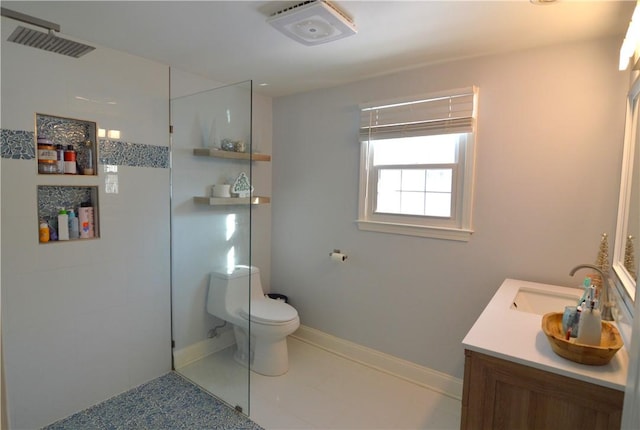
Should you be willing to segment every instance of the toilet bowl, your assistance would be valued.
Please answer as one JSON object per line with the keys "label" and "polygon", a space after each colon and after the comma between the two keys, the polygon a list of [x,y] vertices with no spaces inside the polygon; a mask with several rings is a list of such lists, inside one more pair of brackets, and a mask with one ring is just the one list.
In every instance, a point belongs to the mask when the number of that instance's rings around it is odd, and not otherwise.
{"label": "toilet bowl", "polygon": [[261,286],[259,270],[253,266],[236,266],[231,273],[219,272],[211,272],[207,301],[207,312],[232,324],[237,345],[234,358],[242,364],[250,366],[251,370],[267,376],[278,376],[288,372],[287,336],[295,331],[300,325],[298,313],[292,306],[283,302],[266,298]]}

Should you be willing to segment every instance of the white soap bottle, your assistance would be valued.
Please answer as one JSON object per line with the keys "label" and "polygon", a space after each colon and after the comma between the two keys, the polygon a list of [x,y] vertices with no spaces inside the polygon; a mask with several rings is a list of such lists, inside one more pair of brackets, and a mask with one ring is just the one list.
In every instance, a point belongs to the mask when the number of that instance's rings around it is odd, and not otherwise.
{"label": "white soap bottle", "polygon": [[58,215],[58,240],[69,240],[69,224],[67,212],[65,209],[61,208]]}
{"label": "white soap bottle", "polygon": [[601,313],[598,308],[597,299],[595,299],[595,287],[589,286],[588,296],[582,306],[583,308],[580,316],[578,332],[578,336],[576,342],[581,344],[595,346],[599,346],[601,342],[602,323],[601,322]]}

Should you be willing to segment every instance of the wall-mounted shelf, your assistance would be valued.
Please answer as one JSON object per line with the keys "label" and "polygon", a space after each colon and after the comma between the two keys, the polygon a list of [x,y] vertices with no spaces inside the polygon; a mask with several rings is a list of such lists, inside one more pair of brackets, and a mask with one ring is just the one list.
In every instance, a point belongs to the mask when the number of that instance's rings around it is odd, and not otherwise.
{"label": "wall-mounted shelf", "polygon": [[227,151],[217,149],[213,148],[193,148],[193,155],[198,156],[210,157],[226,159],[246,160],[259,161],[271,161],[271,155],[258,153],[246,153]]}
{"label": "wall-mounted shelf", "polygon": [[256,205],[259,204],[265,204],[270,203],[270,198],[262,196],[255,196],[243,198],[236,197],[226,198],[202,197],[195,196],[194,199],[194,203],[199,204],[213,206],[245,205],[250,204]]}

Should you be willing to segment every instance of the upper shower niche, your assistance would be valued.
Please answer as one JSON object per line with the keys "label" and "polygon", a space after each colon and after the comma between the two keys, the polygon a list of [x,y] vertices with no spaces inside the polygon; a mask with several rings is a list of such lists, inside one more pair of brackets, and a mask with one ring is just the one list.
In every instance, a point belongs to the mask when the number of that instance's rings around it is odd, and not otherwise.
{"label": "upper shower niche", "polygon": [[38,163],[38,171],[42,174],[70,174],[95,176],[97,172],[97,126],[95,122],[36,113],[36,132]]}

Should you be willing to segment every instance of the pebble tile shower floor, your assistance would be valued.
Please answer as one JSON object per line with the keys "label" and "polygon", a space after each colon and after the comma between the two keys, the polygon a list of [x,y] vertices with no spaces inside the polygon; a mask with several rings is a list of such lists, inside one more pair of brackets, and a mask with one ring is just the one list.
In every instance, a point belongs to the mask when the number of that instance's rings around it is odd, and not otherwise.
{"label": "pebble tile shower floor", "polygon": [[43,430],[139,430],[222,429],[229,430],[233,429],[264,430],[245,416],[239,413],[176,373],[171,372],[136,388],[47,426]]}

